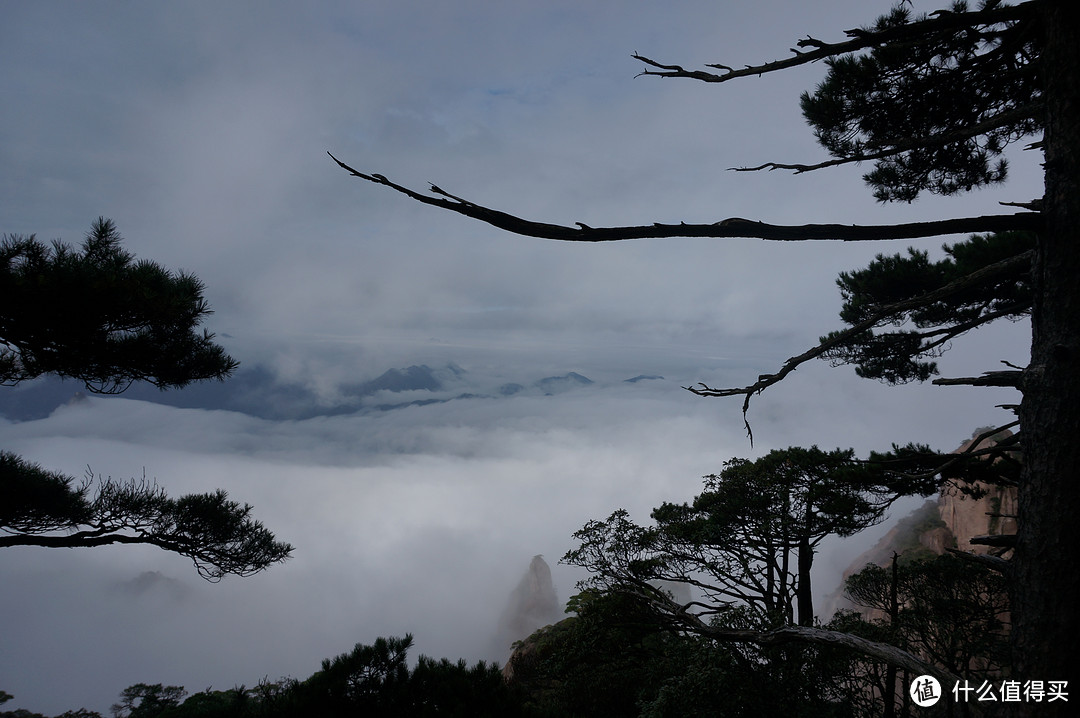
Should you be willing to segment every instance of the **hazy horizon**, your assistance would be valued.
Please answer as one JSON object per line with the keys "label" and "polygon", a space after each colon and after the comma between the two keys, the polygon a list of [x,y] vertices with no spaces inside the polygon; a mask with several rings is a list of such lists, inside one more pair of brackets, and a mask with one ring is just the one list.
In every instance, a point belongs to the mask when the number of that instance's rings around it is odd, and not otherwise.
{"label": "hazy horizon", "polygon": [[[929,197],[910,205],[876,204],[855,166],[807,175],[727,172],[728,167],[823,158],[798,110],[798,95],[822,79],[822,65],[718,86],[641,77],[632,52],[687,66],[751,63],[785,56],[798,37],[834,38],[890,9],[891,2],[677,2],[419,3],[418,2],[13,3],[0,14],[0,90],[0,231],[78,244],[98,216],[114,219],[129,252],[203,279],[213,313],[205,325],[242,364],[234,384],[196,386],[186,406],[168,406],[143,393],[66,404],[65,390],[29,421],[0,420],[0,447],[60,472],[152,477],[171,494],[224,488],[297,551],[290,561],[251,578],[202,583],[186,560],[153,548],[76,550],[23,548],[0,550],[0,688],[16,696],[5,708],[55,713],[81,706],[105,712],[123,688],[136,682],[184,685],[191,692],[315,672],[321,661],[381,636],[415,634],[414,656],[485,658],[502,607],[534,554],[546,555],[561,602],[581,576],[557,562],[583,523],[624,507],[640,522],[662,501],[689,501],[724,461],[794,445],[870,450],[913,441],[952,451],[978,426],[1007,421],[1015,391],[969,387],[883,386],[822,362],[806,365],[752,402],[753,446],[745,434],[740,400],[694,398],[683,385],[748,385],[839,326],[836,275],[915,244],[940,257],[940,241],[860,243],[677,239],[584,246],[512,236],[350,177],[325,155],[423,190],[430,181],[458,196],[541,221],[599,226],[749,218],[783,224],[812,222],[881,223],[990,213],[1042,194],[1038,157],[1016,154],[1010,183],[953,199]],[[940,362],[944,376],[967,376],[1026,360],[1031,334],[1023,322],[965,336]],[[393,369],[462,369],[434,390],[355,389]],[[821,555],[814,584],[824,595],[870,534]],[[547,393],[534,382],[572,372],[592,380]],[[35,391],[28,386],[0,389],[0,414]],[[499,393],[514,382],[529,391]]]}

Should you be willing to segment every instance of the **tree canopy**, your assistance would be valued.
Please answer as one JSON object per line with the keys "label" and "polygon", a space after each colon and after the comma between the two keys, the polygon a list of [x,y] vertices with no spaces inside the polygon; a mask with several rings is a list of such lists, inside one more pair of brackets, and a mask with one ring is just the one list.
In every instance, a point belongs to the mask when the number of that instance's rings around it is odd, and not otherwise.
{"label": "tree canopy", "polygon": [[407,654],[413,645],[413,637],[407,634],[403,637],[379,637],[371,644],[357,643],[352,650],[323,661],[321,668],[304,681],[286,678],[275,681],[264,680],[251,689],[240,686],[227,691],[204,690],[180,702],[186,693],[181,687],[138,684],[124,690],[122,700],[134,696],[141,698],[141,702],[128,701],[117,715],[129,718],[183,718],[199,716],[289,718],[312,716],[341,717],[362,715],[377,718],[426,718],[430,716],[473,716],[512,717],[522,714],[520,698],[506,684],[497,666],[481,661],[470,666],[463,660],[434,659],[422,654],[412,666]]}
{"label": "tree canopy", "polygon": [[0,243],[0,294],[5,300],[0,312],[0,383],[11,385],[46,374],[75,378],[97,393],[119,393],[135,381],[145,381],[161,388],[179,388],[195,381],[227,378],[239,364],[214,342],[210,332],[196,328],[211,312],[200,279],[184,272],[174,274],[149,260],[137,260],[121,247],[122,238],[112,220],[98,218],[78,250],[57,240],[48,246],[33,237],[5,236]]}
{"label": "tree canopy", "polygon": [[882,483],[883,474],[865,464],[856,464],[852,451],[793,448],[773,451],[757,460],[731,459],[720,474],[705,477],[705,490],[690,503],[665,503],[651,513],[656,525],[644,527],[633,524],[624,510],[616,511],[605,521],[593,521],[574,535],[582,544],[563,559],[592,570],[602,588],[625,587],[650,595],[658,581],[662,590],[679,583],[702,592],[706,614],[720,613],[736,605],[748,606],[765,626],[792,624],[797,610],[800,625],[814,625],[811,578],[814,550],[826,536],[849,536],[880,521],[889,505],[899,496]]}
{"label": "tree canopy", "polygon": [[857,605],[875,612],[880,618],[875,621],[888,628],[895,643],[915,651],[956,674],[972,680],[993,675],[1009,665],[1004,619],[1009,609],[1004,578],[1000,574],[986,571],[979,565],[948,553],[940,556],[904,561],[895,558],[892,569],[871,563],[845,580],[845,594]]}
{"label": "tree canopy", "polygon": [[942,676],[947,680],[952,675],[895,646],[819,627],[814,618],[811,576],[815,548],[826,536],[849,536],[880,521],[891,502],[911,489],[904,476],[894,477],[877,462],[858,462],[851,451],[794,448],[772,452],[755,461],[731,459],[719,475],[705,477],[705,490],[690,503],[661,505],[652,512],[653,525],[637,525],[622,508],[601,521],[591,521],[574,535],[580,546],[566,553],[562,561],[587,569],[592,576],[581,584],[587,590],[628,595],[646,607],[656,625],[722,642],[750,642],[766,647],[801,642],[827,648],[838,646],[862,655]]}
{"label": "tree canopy", "polygon": [[[10,386],[48,373],[77,380],[95,393],[119,393],[136,381],[147,381],[162,389],[183,387],[191,382],[227,378],[238,365],[206,330],[196,329],[210,312],[200,280],[186,273],[174,274],[150,261],[138,261],[121,247],[121,238],[112,220],[97,219],[79,251],[58,241],[47,247],[34,238],[6,237],[0,242],[0,381]],[[116,543],[153,545],[190,558],[201,576],[214,582],[227,574],[250,575],[288,558],[293,550],[251,517],[252,506],[230,500],[225,490],[170,498],[161,487],[147,479],[122,481],[88,475],[82,482],[0,450],[0,546],[89,547]]]}
{"label": "tree canopy", "polygon": [[77,486],[73,478],[47,470],[8,452],[0,452],[0,548],[18,546],[65,548],[100,546],[110,544],[149,544],[190,558],[201,576],[215,582],[227,574],[249,576],[290,557],[292,546],[275,540],[274,534],[250,516],[253,507],[232,501],[225,490],[170,498],[161,487],[145,479],[121,481],[89,475]]}

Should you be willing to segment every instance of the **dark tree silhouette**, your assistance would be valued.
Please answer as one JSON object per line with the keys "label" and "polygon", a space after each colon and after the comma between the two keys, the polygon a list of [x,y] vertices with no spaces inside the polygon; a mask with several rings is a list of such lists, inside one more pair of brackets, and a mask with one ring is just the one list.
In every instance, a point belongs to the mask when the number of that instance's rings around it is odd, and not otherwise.
{"label": "dark tree silhouette", "polygon": [[879,621],[902,638],[899,642],[963,677],[973,680],[992,677],[1008,664],[1003,618],[1009,610],[1003,577],[951,554],[905,562],[895,560],[891,569],[872,564],[845,580],[846,595],[857,605],[878,611],[884,617]]}
{"label": "dark tree silhouette", "polygon": [[[781,227],[735,217],[705,225],[569,226],[531,221],[474,203],[432,185],[430,195],[398,185],[379,174],[358,171],[334,158],[351,175],[392,188],[420,202],[456,212],[518,234],[572,241],[603,241],[677,236],[855,240],[927,237],[955,233],[1029,231],[1035,235],[1031,247],[969,273],[918,297],[882,307],[852,330],[863,333],[885,319],[984,284],[988,276],[1030,266],[1032,344],[1029,365],[1005,374],[966,379],[961,383],[1016,386],[1023,394],[1018,408],[1023,466],[1018,495],[1018,532],[1008,572],[1014,623],[1012,632],[1014,675],[1040,680],[1077,678],[1074,655],[1080,636],[1080,615],[1072,605],[1080,590],[1080,576],[1063,557],[1080,554],[1080,539],[1072,524],[1080,513],[1080,449],[1074,439],[1080,432],[1080,185],[1080,5],[1070,0],[1029,0],[1010,7],[999,0],[983,0],[975,10],[961,2],[926,16],[914,16],[903,2],[871,27],[848,30],[844,41],[832,43],[807,36],[786,59],[736,69],[718,63],[696,71],[637,55],[647,75],[721,83],[824,60],[828,68],[824,83],[803,97],[803,112],[832,159],[813,164],[765,163],[754,169],[788,168],[798,173],[857,162],[873,162],[875,168],[865,176],[877,199],[910,201],[923,191],[951,194],[1006,179],[1007,169],[1000,156],[1006,145],[1028,137],[1044,157],[1044,195],[1039,199],[1012,203],[1026,211],[1010,214],[883,226],[812,225]],[[729,389],[696,388],[706,396],[744,396],[744,411],[752,396],[784,379],[798,364],[827,354],[838,345],[826,341],[748,385]],[[1067,704],[1039,705],[1040,715],[1064,714]],[[1010,708],[1026,715],[1036,708],[1022,704]]]}
{"label": "dark tree silhouette", "polygon": [[167,496],[164,489],[146,480],[117,481],[90,475],[78,486],[71,477],[44,469],[8,452],[0,452],[0,548],[18,546],[62,548],[92,547],[113,544],[148,544],[191,558],[200,576],[214,582],[229,574],[248,576],[290,557],[292,546],[276,541],[273,534],[249,516],[253,508],[228,499],[226,491],[185,495],[175,499]]}
{"label": "dark tree silhouette", "polygon": [[[119,393],[136,381],[147,381],[162,389],[183,387],[191,382],[229,377],[238,363],[213,341],[213,334],[196,328],[210,312],[199,279],[184,273],[174,275],[153,262],[137,260],[121,248],[121,237],[112,221],[99,218],[78,251],[58,241],[47,247],[32,237],[4,237],[0,245],[0,384],[13,385],[48,373],[79,380],[93,393]],[[145,480],[116,481],[88,475],[83,483],[26,461],[8,452],[0,452],[0,546],[89,547],[117,543],[154,545],[192,559],[200,575],[214,582],[226,574],[249,575],[288,558],[293,549],[250,517],[252,507],[229,500],[225,491],[169,498],[161,487]]]}
{"label": "dark tree silhouette", "polygon": [[[652,511],[654,526],[637,525],[621,508],[602,521],[591,521],[573,535],[581,544],[563,557],[563,562],[586,568],[592,575],[581,587],[607,594],[624,594],[646,607],[659,626],[720,641],[750,642],[766,647],[795,642],[810,643],[826,648],[840,646],[865,656],[950,680],[956,676],[892,645],[815,626],[811,587],[814,548],[828,535],[848,536],[879,522],[891,502],[914,489],[908,478],[883,470],[881,462],[855,462],[852,451],[792,448],[772,452],[756,461],[729,460],[719,475],[705,477],[705,490],[688,504],[664,504]],[[677,585],[700,595],[687,602]]]}
{"label": "dark tree silhouette", "polygon": [[160,684],[145,684],[139,683],[128,687],[121,692],[120,701],[110,706],[115,718],[154,718],[169,709],[177,707],[187,692],[182,686],[164,686]]}
{"label": "dark tree silhouette", "polygon": [[0,292],[5,300],[0,314],[0,383],[11,385],[49,373],[83,381],[89,390],[100,393],[119,393],[135,381],[145,381],[161,388],[179,388],[195,381],[227,378],[238,364],[213,342],[213,334],[196,328],[211,311],[203,296],[203,285],[196,277],[185,273],[174,274],[152,262],[135,258],[120,247],[122,239],[113,221],[99,217],[78,251],[58,241],[48,246],[33,237],[6,236],[0,244]]}

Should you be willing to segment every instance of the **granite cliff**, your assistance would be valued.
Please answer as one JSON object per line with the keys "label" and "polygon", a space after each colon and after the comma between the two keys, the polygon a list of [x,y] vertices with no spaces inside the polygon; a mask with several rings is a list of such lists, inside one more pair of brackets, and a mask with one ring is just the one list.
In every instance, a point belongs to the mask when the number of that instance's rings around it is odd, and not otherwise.
{"label": "granite cliff", "polygon": [[[974,483],[981,496],[970,496],[947,483],[936,498],[929,500],[921,507],[902,519],[872,547],[854,560],[842,575],[844,580],[870,563],[885,567],[889,565],[894,552],[908,560],[942,554],[951,549],[978,554],[994,553],[1001,556],[1002,549],[971,542],[975,537],[1016,534],[1016,488]],[[838,608],[855,608],[843,596],[843,583],[823,607],[821,618],[826,621]],[[956,454],[968,451],[985,429],[979,429],[956,449]],[[981,442],[976,448],[982,448],[1011,436],[1010,432],[1004,431]]]}
{"label": "granite cliff", "polygon": [[532,558],[527,571],[511,594],[498,623],[496,651],[505,656],[509,654],[515,642],[523,640],[539,628],[557,622],[562,616],[562,607],[558,600],[552,580],[550,568],[541,555],[537,555]]}

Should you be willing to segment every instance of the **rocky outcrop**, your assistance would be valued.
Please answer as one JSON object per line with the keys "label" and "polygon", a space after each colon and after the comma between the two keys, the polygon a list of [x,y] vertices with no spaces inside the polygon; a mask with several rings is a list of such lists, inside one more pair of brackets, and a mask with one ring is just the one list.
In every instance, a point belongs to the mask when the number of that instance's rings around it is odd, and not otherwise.
{"label": "rocky outcrop", "polygon": [[535,665],[553,650],[553,646],[557,646],[561,637],[571,630],[574,623],[578,619],[575,615],[563,619],[556,623],[539,628],[527,637],[515,642],[513,651],[503,667],[503,677],[509,683],[513,683],[532,672]]}
{"label": "rocky outcrop", "polygon": [[[983,554],[991,550],[989,546],[971,543],[972,537],[1001,534],[1011,535],[1016,533],[1017,496],[1015,487],[990,486],[975,481],[974,488],[985,494],[978,498],[969,496],[952,487],[946,487],[939,496],[938,507],[941,518],[952,534],[959,550]],[[957,453],[984,446],[1011,435],[1010,431],[985,440],[978,446],[972,446],[982,430],[977,430],[972,438],[958,448]]]}
{"label": "rocky outcrop", "polygon": [[550,568],[541,555],[537,555],[532,558],[528,570],[510,596],[508,603],[499,621],[497,635],[497,650],[503,655],[507,655],[515,642],[523,640],[539,628],[554,623],[562,617],[562,611],[553,585]]}
{"label": "rocky outcrop", "polygon": [[[843,574],[843,581],[870,563],[884,567],[888,566],[894,552],[909,559],[942,554],[950,548],[983,555],[995,549],[985,545],[971,543],[972,538],[980,536],[1016,533],[1016,491],[1014,487],[1002,487],[975,482],[971,487],[983,495],[976,498],[951,485],[946,485],[937,497],[902,519],[876,544],[853,561]],[[854,608],[842,597],[843,582],[835,594],[827,598],[823,618],[828,618],[837,608]],[[985,430],[978,429],[955,452],[960,453],[970,450],[974,442]],[[1005,431],[981,442],[976,448],[982,448],[1010,436],[1011,432]]]}

